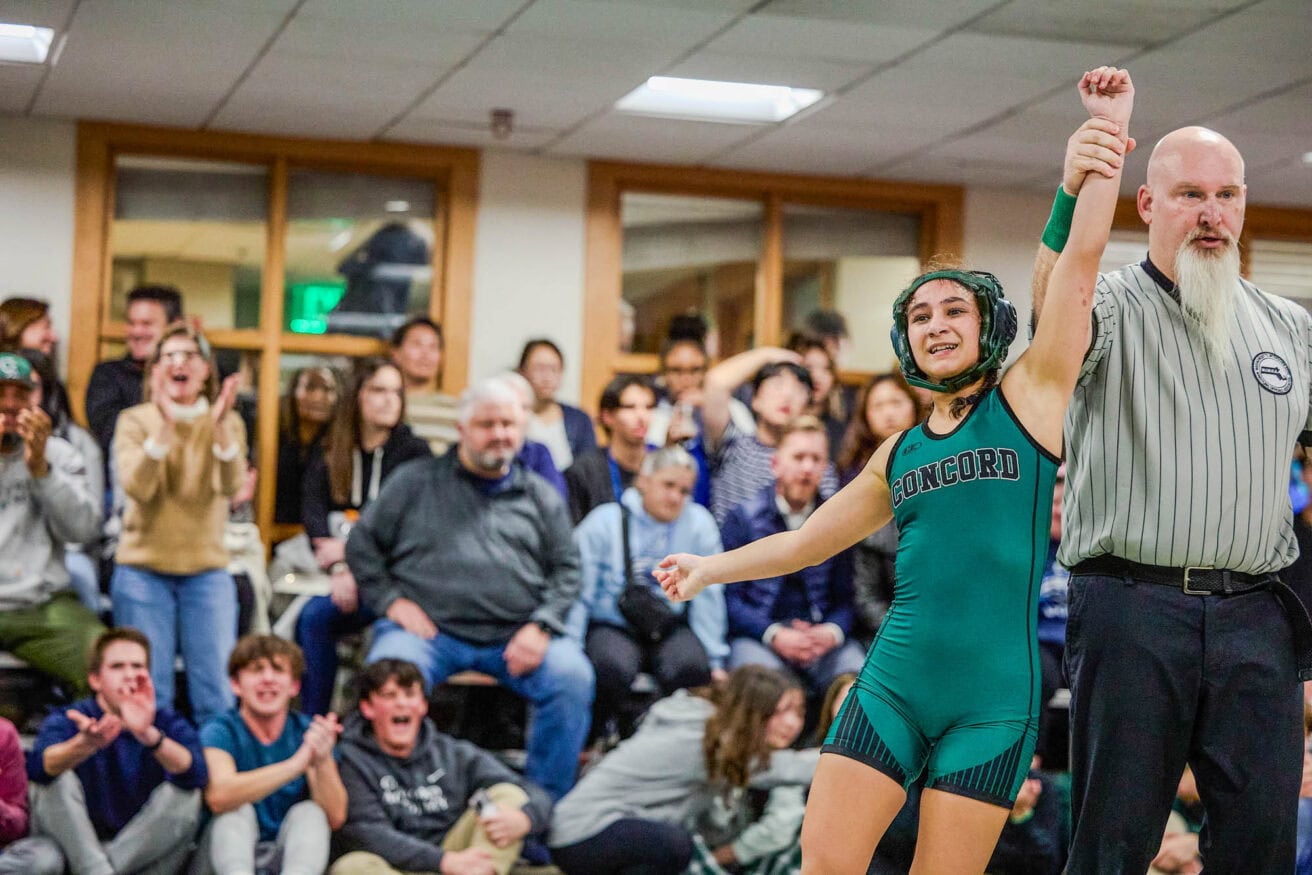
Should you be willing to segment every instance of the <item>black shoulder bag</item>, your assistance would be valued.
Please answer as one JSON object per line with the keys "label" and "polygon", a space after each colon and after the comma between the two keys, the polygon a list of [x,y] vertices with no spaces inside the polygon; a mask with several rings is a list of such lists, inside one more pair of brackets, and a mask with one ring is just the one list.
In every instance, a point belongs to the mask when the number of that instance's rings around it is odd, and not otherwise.
{"label": "black shoulder bag", "polygon": [[631,553],[629,539],[629,511],[621,502],[622,537],[625,585],[617,601],[617,608],[636,637],[643,643],[657,644],[667,637],[681,619],[663,593],[656,592],[654,587],[643,585],[633,580]]}

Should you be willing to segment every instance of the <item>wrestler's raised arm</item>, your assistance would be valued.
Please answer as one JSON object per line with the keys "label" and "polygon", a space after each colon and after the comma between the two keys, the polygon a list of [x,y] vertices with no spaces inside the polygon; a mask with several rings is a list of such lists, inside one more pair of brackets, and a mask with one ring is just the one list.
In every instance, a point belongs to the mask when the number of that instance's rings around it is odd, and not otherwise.
{"label": "wrestler's raised arm", "polygon": [[[1038,324],[1030,347],[1003,379],[1003,389],[1018,418],[1040,443],[1056,455],[1062,451],[1062,418],[1074,388],[1089,341],[1094,288],[1097,281],[1099,263],[1109,237],[1119,191],[1121,169],[1118,164],[1110,176],[1090,172],[1083,181],[1073,215],[1070,235],[1050,275],[1043,319]],[[1135,91],[1127,71],[1105,67],[1086,73],[1079,86],[1081,98],[1092,119],[1101,119],[1105,131],[1117,137],[1113,150],[1125,151]]]}

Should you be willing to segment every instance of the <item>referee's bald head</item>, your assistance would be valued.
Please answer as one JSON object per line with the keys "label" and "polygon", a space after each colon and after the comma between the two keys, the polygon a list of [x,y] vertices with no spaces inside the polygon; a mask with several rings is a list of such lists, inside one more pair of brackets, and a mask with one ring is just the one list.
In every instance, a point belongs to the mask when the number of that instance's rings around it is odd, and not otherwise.
{"label": "referee's bald head", "polygon": [[1240,183],[1244,175],[1244,161],[1239,151],[1230,140],[1218,132],[1202,126],[1187,126],[1168,133],[1157,142],[1150,157],[1146,177],[1149,186],[1169,181],[1178,163],[1190,168],[1203,154],[1211,154],[1237,163]]}

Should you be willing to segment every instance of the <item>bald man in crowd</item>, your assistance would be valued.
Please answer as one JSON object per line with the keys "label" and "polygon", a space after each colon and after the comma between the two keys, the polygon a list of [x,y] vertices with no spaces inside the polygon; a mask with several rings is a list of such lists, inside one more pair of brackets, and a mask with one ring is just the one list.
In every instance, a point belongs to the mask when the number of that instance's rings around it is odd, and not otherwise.
{"label": "bald man in crowd", "polygon": [[[1245,213],[1244,161],[1234,144],[1214,131],[1192,126],[1167,134],[1155,147],[1136,204],[1150,236],[1146,260],[1099,277],[1085,365],[1065,422],[1068,468],[1059,561],[1071,569],[1066,658],[1070,678],[1074,833],[1068,873],[1144,873],[1157,852],[1181,772],[1191,764],[1207,814],[1199,845],[1208,872],[1293,872],[1302,758],[1301,674],[1308,671],[1308,614],[1278,576],[1298,556],[1287,490],[1291,452],[1308,426],[1312,315],[1294,303],[1264,293],[1241,277],[1238,246]],[[1036,265],[1034,307],[1039,319],[1049,269],[1065,241],[1062,226],[1086,172],[1105,172],[1116,156],[1104,147],[1116,133],[1092,120],[1071,141],[1064,178]]]}

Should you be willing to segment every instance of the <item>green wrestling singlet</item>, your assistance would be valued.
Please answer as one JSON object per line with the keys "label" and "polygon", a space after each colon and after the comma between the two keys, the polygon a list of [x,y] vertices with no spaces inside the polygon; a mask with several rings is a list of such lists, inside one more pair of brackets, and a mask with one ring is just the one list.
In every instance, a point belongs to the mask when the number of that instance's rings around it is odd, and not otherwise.
{"label": "green wrestling singlet", "polygon": [[933,434],[925,423],[906,431],[890,453],[887,476],[899,539],[894,597],[861,672],[822,749],[861,761],[908,787],[926,770],[925,786],[1010,808],[1028,772],[1036,738],[1041,699],[1036,631],[1038,594],[1050,540],[1051,505],[1059,460],[1038,444],[1019,424],[999,388],[988,391],[950,434]]}

